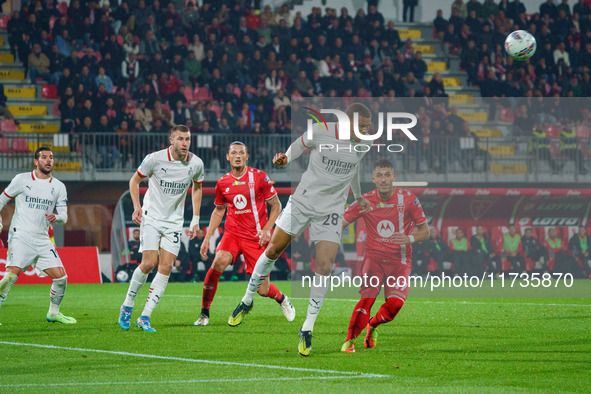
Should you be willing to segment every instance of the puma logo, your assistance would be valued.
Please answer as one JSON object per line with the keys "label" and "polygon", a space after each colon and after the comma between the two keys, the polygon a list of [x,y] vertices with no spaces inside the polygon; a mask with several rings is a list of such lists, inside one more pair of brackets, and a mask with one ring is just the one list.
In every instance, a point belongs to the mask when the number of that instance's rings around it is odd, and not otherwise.
{"label": "puma logo", "polygon": [[161,168],[162,171],[166,173],[167,173],[167,169],[163,168]]}
{"label": "puma logo", "polygon": [[27,187],[30,191],[31,190],[31,186],[26,185],[26,189]]}

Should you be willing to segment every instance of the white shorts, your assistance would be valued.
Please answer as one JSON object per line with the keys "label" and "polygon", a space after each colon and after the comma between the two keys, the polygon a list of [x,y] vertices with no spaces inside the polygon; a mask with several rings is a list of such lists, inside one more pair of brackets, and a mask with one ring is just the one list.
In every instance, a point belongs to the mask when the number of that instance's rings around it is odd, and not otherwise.
{"label": "white shorts", "polygon": [[157,251],[161,248],[177,256],[180,250],[181,232],[161,227],[162,228],[157,228],[150,224],[147,224],[145,218],[142,221],[140,228],[140,245],[139,252],[148,251],[150,250]]}
{"label": "white shorts", "polygon": [[34,240],[24,237],[20,237],[12,235],[9,240],[9,245],[7,257],[7,262],[6,267],[10,266],[19,267],[24,273],[32,264],[35,269],[38,276],[43,277],[47,276],[44,270],[57,267],[63,267],[62,262],[53,244],[49,238],[45,239]]}
{"label": "white shorts", "polygon": [[300,235],[306,228],[310,227],[310,238],[311,242],[327,241],[339,244],[341,239],[342,227],[343,213],[336,212],[326,215],[321,216],[314,213],[304,211],[294,204],[290,199],[276,221],[276,226],[280,228],[289,235],[294,236]]}

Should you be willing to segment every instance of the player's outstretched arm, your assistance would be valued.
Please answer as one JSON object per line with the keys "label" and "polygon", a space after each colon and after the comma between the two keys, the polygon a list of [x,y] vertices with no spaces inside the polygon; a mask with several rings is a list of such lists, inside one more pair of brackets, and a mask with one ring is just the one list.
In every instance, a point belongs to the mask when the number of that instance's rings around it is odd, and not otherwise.
{"label": "player's outstretched arm", "polygon": [[360,168],[358,164],[355,170],[356,171],[351,182],[351,187],[354,196],[358,204],[359,208],[359,213],[366,213],[371,211],[371,204],[367,200],[362,197],[361,193],[360,178],[359,174]]}
{"label": "player's outstretched arm", "polygon": [[281,153],[276,154],[273,159],[273,163],[279,167],[283,167],[292,161],[298,158],[304,151],[310,147],[305,145],[303,140],[304,136],[302,136],[294,141],[290,146],[285,154]]}
{"label": "player's outstretched arm", "polygon": [[271,236],[271,230],[282,209],[282,205],[277,195],[267,200],[267,203],[270,207],[270,211],[268,220],[266,224],[258,235],[259,237],[259,245],[263,246],[267,245],[270,240]]}
{"label": "player's outstretched arm", "polygon": [[[0,213],[4,207],[10,200],[14,198],[21,193],[21,188],[22,186],[20,180],[19,182],[20,177],[15,177],[2,193],[0,195]],[[0,233],[3,228],[1,214],[0,217]]]}
{"label": "player's outstretched arm", "polygon": [[142,215],[142,208],[140,202],[139,185],[143,179],[136,171],[130,180],[129,185],[130,195],[133,203],[134,211],[132,215],[132,221],[137,225],[141,225]]}
{"label": "player's outstretched arm", "polygon": [[200,208],[202,200],[202,184],[198,182],[193,182],[192,191],[192,198],[193,216],[192,220],[190,224],[190,239],[194,239],[196,237],[199,226],[200,212]]}
{"label": "player's outstretched arm", "polygon": [[213,234],[220,225],[225,213],[226,209],[226,204],[222,205],[217,205],[214,209],[210,218],[210,222],[200,250],[201,258],[206,259],[207,257],[207,253],[209,249],[210,239]]}

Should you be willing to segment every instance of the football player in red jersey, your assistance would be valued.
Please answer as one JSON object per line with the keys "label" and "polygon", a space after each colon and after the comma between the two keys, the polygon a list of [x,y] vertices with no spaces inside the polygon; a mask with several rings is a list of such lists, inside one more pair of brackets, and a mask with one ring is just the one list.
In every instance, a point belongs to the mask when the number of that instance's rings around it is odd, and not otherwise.
{"label": "football player in red jersey", "polygon": [[[344,352],[355,352],[355,339],[366,326],[367,330],[364,342],[365,348],[375,348],[377,335],[375,330],[379,325],[393,320],[403,305],[408,294],[408,281],[411,271],[412,243],[429,239],[429,229],[427,220],[420,203],[414,194],[406,190],[394,187],[395,176],[393,164],[390,160],[382,159],[375,161],[372,180],[377,189],[362,196],[370,202],[372,208],[369,212],[361,213],[357,203],[352,204],[344,214],[343,228],[360,218],[365,221],[367,236],[362,272],[369,277],[379,277],[379,285],[375,287],[368,286],[360,289],[361,299],[355,307],[350,322],[346,340],[341,349]],[[371,309],[383,283],[386,301],[370,320]]]}
{"label": "football player in red jersey", "polygon": [[[222,221],[227,206],[228,212],[223,237],[216,250],[215,258],[204,279],[201,314],[194,324],[200,326],[208,325],[210,307],[216,292],[219,279],[224,270],[242,254],[246,263],[246,271],[250,276],[259,257],[263,252],[271,237],[271,230],[281,210],[281,204],[272,183],[266,173],[247,166],[248,150],[244,143],[237,141],[230,144],[226,158],[230,163],[231,171],[219,179],[216,185],[215,209],[212,213],[208,230],[201,247],[201,255],[205,259],[209,246],[211,237]],[[295,311],[287,296],[281,293],[276,286],[270,283],[268,276],[257,292],[260,296],[276,299],[288,321],[294,321]],[[267,203],[271,208],[268,216]]]}

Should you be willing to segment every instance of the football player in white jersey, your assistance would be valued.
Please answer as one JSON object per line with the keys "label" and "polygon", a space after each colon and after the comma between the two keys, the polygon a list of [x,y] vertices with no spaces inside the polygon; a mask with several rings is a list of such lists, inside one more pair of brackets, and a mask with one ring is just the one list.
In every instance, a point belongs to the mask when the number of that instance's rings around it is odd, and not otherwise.
{"label": "football player in white jersey", "polygon": [[[312,136],[306,133],[293,142],[286,153],[278,153],[273,160],[274,164],[281,167],[298,158],[306,149],[311,148],[310,160],[307,170],[302,176],[300,183],[276,222],[276,228],[266,249],[257,262],[247,289],[245,296],[229,318],[229,326],[237,326],[242,322],[244,317],[252,308],[254,294],[269,274],[275,262],[289,245],[292,237],[300,235],[306,228],[310,226],[310,239],[316,243],[316,273],[310,293],[310,300],[306,319],[299,333],[300,339],[298,350],[302,356],[309,356],[311,349],[311,342],[313,327],[327,291],[327,284],[339,247],[342,228],[342,219],[349,190],[351,187],[362,212],[370,210],[369,202],[361,197],[359,178],[359,164],[372,141],[361,141],[353,132],[355,112],[358,117],[358,129],[363,134],[367,134],[371,123],[371,112],[364,104],[356,103],[349,106],[346,111],[350,121],[352,140],[342,140],[338,138],[338,123],[327,123],[327,130],[321,131],[320,127],[314,126]],[[366,145],[361,148],[356,148],[361,145]]]}
{"label": "football player in white jersey", "polygon": [[[16,175],[0,196],[0,212],[10,200],[14,198],[16,207],[9,231],[9,245],[5,276],[0,282],[0,307],[5,300],[11,287],[16,281],[20,273],[27,270],[32,264],[40,277],[49,276],[53,281],[50,292],[50,306],[46,318],[48,322],[57,322],[65,324],[76,324],[76,319],[66,316],[59,312],[59,306],[64,296],[67,284],[67,275],[57,252],[48,235],[48,230],[50,223],[65,223],[67,219],[67,193],[64,184],[51,175],[54,163],[53,154],[49,147],[43,146],[36,149],[34,162],[36,169],[31,172]],[[2,224],[0,219],[0,232],[2,229]]]}
{"label": "football player in white jersey", "polygon": [[[199,214],[202,197],[202,183],[204,179],[203,163],[201,159],[189,151],[191,136],[189,129],[183,125],[177,125],[171,129],[169,135],[170,147],[147,155],[130,181],[130,193],[134,208],[132,219],[140,228],[140,252],[142,252],[142,262],[132,275],[126,298],[120,310],[119,326],[127,331],[130,327],[131,317],[135,297],[145,282],[150,272],[158,265],[158,271],[152,282],[145,307],[136,322],[136,326],[148,332],[155,332],[150,323],[150,316],[164,292],[173,266],[180,249],[180,240],[184,219],[184,203],[188,188],[192,186],[192,203],[194,215],[190,224],[190,239],[195,238],[199,225]],[[142,206],[140,204],[139,184],[144,178],[149,178],[148,187]]]}

